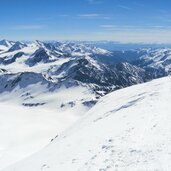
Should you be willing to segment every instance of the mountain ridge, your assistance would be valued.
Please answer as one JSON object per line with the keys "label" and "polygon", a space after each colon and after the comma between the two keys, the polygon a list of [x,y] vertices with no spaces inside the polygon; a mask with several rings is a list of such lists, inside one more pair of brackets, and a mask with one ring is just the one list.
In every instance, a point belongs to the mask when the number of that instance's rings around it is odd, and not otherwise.
{"label": "mountain ridge", "polygon": [[[54,138],[63,135],[63,131],[72,125],[86,114],[90,110],[103,99],[107,98],[110,93],[114,91],[117,93],[121,88],[126,95],[128,93],[124,91],[130,90],[133,85],[151,81],[151,80],[169,75],[170,62],[170,49],[138,49],[126,51],[110,51],[96,47],[89,46],[83,43],[79,44],[68,42],[45,42],[37,41],[28,43],[16,42],[12,42],[9,47],[4,47],[4,45],[0,45],[0,96],[0,104],[2,111],[0,115],[4,121],[0,127],[0,132],[6,132],[10,131],[10,135],[18,135],[18,138],[11,136],[7,137],[4,134],[0,143],[0,149],[2,149],[2,154],[0,157],[0,163],[4,163],[0,166],[0,170],[40,150]],[[131,100],[127,103],[112,110],[117,111],[129,108],[142,98],[140,94],[139,98]],[[29,133],[21,136],[18,133],[18,123],[22,124],[22,129]],[[11,106],[11,110],[6,107],[7,104]],[[11,124],[17,125],[11,129]],[[101,120],[101,116],[94,120]],[[27,117],[29,125],[25,122]],[[24,149],[19,148],[19,143]],[[12,48],[17,44],[17,48]],[[39,129],[35,125],[40,125]],[[38,138],[33,139],[33,135]],[[4,123],[8,126],[3,127]],[[31,148],[28,152],[27,148]],[[54,123],[51,127],[51,122]],[[104,115],[109,116],[108,113]],[[40,138],[42,141],[38,142]],[[16,142],[12,144],[10,142]],[[24,115],[19,114],[24,113]]]}

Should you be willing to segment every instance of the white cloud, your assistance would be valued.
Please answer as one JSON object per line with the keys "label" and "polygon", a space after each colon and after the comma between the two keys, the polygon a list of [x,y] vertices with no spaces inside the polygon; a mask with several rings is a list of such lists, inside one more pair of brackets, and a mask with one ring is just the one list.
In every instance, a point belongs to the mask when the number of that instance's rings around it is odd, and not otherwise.
{"label": "white cloud", "polygon": [[91,4],[100,4],[104,2],[104,0],[86,0]]}
{"label": "white cloud", "polygon": [[67,33],[60,33],[52,34],[50,33],[46,35],[39,34],[33,35],[31,35],[27,37],[24,35],[23,34],[23,38],[21,34],[16,37],[17,36],[13,37],[4,36],[7,38],[17,40],[33,40],[37,39],[44,40],[77,40],[98,41],[102,40],[115,41],[123,43],[169,43],[170,45],[171,41],[171,38],[170,40],[171,34],[171,29],[165,30],[167,29],[159,30],[161,29],[155,30],[151,29],[147,30],[142,29],[140,30],[124,30],[106,31],[86,32],[70,34],[71,33],[65,34]]}
{"label": "white cloud", "polygon": [[171,29],[156,29],[150,28],[152,29],[133,29],[117,30],[105,31],[97,32],[95,37],[98,39],[104,40],[108,40],[117,41],[125,43],[171,43],[171,38],[170,40],[171,34]]}
{"label": "white cloud", "polygon": [[171,26],[157,25],[149,25],[143,26],[127,25],[112,25],[108,24],[110,25],[101,25],[98,27],[105,29],[103,30],[113,31],[118,30],[123,31],[127,30],[131,31],[142,30],[155,30],[153,31],[160,30],[170,30],[171,28]]}
{"label": "white cloud", "polygon": [[118,5],[118,7],[126,10],[131,10],[133,9],[129,7],[124,5]]}
{"label": "white cloud", "polygon": [[111,20],[113,16],[111,15],[104,14],[92,13],[89,13],[85,14],[78,14],[77,17],[79,17],[89,19],[100,19],[107,20]]}
{"label": "white cloud", "polygon": [[92,13],[90,14],[80,14],[77,16],[82,17],[99,17],[100,15],[101,14]]}
{"label": "white cloud", "polygon": [[11,29],[18,30],[36,30],[43,29],[46,27],[43,25],[17,25],[15,26]]}
{"label": "white cloud", "polygon": [[100,27],[105,28],[115,28],[119,26],[114,25],[100,25]]}

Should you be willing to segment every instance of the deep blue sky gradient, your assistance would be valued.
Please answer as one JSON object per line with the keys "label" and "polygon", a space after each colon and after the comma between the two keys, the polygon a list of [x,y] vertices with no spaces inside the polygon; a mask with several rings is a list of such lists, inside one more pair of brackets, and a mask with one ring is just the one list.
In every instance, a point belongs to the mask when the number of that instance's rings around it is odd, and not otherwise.
{"label": "deep blue sky gradient", "polygon": [[6,1],[0,0],[0,39],[4,38],[18,40],[32,40],[36,39],[45,40],[110,40],[125,42],[171,42],[171,0],[14,0]]}

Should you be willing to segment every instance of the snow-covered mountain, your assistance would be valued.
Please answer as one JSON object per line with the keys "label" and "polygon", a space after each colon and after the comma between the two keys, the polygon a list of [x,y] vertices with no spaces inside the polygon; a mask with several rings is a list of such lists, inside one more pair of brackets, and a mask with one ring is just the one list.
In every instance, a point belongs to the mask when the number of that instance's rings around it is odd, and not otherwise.
{"label": "snow-covered mountain", "polygon": [[22,49],[22,48],[27,47],[27,45],[21,42],[18,41],[16,42],[10,47],[8,51],[10,52]]}
{"label": "snow-covered mountain", "polygon": [[171,99],[170,91],[171,87],[171,78],[167,77],[143,84],[134,86],[113,92],[101,98],[97,104],[89,111],[74,125],[52,141],[49,145],[37,153],[3,170],[4,171],[11,171],[15,170],[20,171],[40,171],[44,170],[55,171],[57,170],[64,171],[68,170],[73,171],[96,171],[117,170],[122,171],[126,170],[137,171],[152,171],[159,170],[170,171],[171,167],[170,161],[171,157],[170,138],[171,140],[171,128],[170,124],[171,120],[170,114],[171,110],[169,103]]}
{"label": "snow-covered mountain", "polygon": [[8,41],[4,39],[5,40],[0,40],[0,52],[6,50],[10,48],[14,43],[13,41]]}
{"label": "snow-covered mountain", "polygon": [[165,69],[166,72],[170,72],[171,66],[171,49],[163,48],[159,49],[146,49],[146,53],[145,53],[137,59],[137,60],[133,63],[141,67],[155,68],[158,69]]}
{"label": "snow-covered mountain", "polygon": [[3,46],[10,47],[15,43],[13,41],[9,41],[4,39],[5,40],[0,40],[0,45]]}
{"label": "snow-covered mountain", "polygon": [[[149,81],[155,78],[160,78],[169,74],[169,63],[167,66],[163,64],[159,67],[155,67],[163,57],[163,53],[167,54],[164,60],[169,61],[170,49],[156,49],[154,54],[151,49],[141,49],[126,51],[115,51],[111,52],[107,50],[96,47],[86,45],[83,43],[80,44],[68,42],[42,42],[37,40],[34,42],[26,43],[3,40],[0,44],[0,60],[0,118],[2,118],[2,123],[0,123],[0,132],[9,132],[9,137],[4,134],[0,135],[0,164],[0,169],[8,166],[40,150],[58,135],[62,134],[65,129],[73,125],[77,120],[85,115],[102,97],[111,92],[122,88]],[[21,123],[21,137],[18,132],[19,128],[18,123]],[[146,62],[149,58],[153,61],[152,63]],[[19,111],[13,113],[14,110]],[[9,109],[6,107],[10,105]],[[24,132],[27,132],[26,136]],[[11,124],[13,125],[11,129]]]}
{"label": "snow-covered mountain", "polygon": [[[145,82],[150,80],[168,75],[169,65],[165,66],[164,64],[160,67],[155,67],[157,59],[159,60],[164,59],[166,64],[169,59],[170,49],[159,49],[153,51],[149,49],[142,49],[126,51],[117,51],[111,52],[107,50],[82,44],[53,42],[42,42],[37,40],[33,43],[11,42],[13,41],[2,40],[1,44],[9,47],[0,52],[0,67],[1,71],[0,78],[1,85],[0,86],[0,92],[2,95],[3,99],[8,99],[9,94],[15,92],[13,98],[20,104],[27,106],[39,106],[40,103],[43,106],[50,106],[51,103],[55,104],[56,102],[55,98],[50,101],[45,98],[45,99],[38,100],[42,95],[49,94],[53,94],[63,87],[65,89],[77,87],[79,89],[85,89],[91,97],[87,99],[82,98],[73,100],[62,101],[63,104],[73,103],[76,104],[76,101],[84,106],[88,104],[91,106],[95,104],[98,99],[109,92],[136,84]],[[154,62],[151,63],[143,61],[152,58]],[[23,94],[29,94],[30,98],[23,98]],[[32,87],[37,87],[37,89],[33,89]],[[157,53],[158,57],[155,57]],[[164,53],[166,57],[163,57]],[[93,103],[90,105],[89,102]]]}
{"label": "snow-covered mountain", "polygon": [[71,79],[75,81],[78,81],[82,84],[86,83],[90,87],[94,87],[93,90],[98,91],[104,91],[105,94],[113,90],[120,88],[129,86],[135,84],[144,82],[149,80],[167,75],[165,69],[161,69],[156,71],[153,67],[142,66],[138,64],[135,64],[137,60],[141,60],[144,54],[148,55],[148,50],[135,50],[120,52],[110,52],[104,49],[99,49],[101,48],[87,46],[83,44],[65,43],[54,43],[40,42],[38,40],[31,44],[24,44],[20,42],[15,42],[12,47],[8,50],[0,53],[0,68],[2,68],[11,71],[12,73],[29,72],[43,73],[44,76],[52,81],[60,82],[67,79]]}
{"label": "snow-covered mountain", "polygon": [[[67,88],[76,86],[86,88],[94,97],[89,101],[95,101],[100,97],[114,90],[140,83],[142,83],[150,80],[168,75],[170,67],[170,49],[158,49],[154,50],[150,49],[142,49],[126,51],[117,51],[111,52],[107,50],[82,44],[71,43],[69,42],[65,43],[55,42],[46,42],[36,41],[32,43],[12,42],[13,41],[2,40],[0,45],[6,46],[7,49],[3,49],[0,53],[0,66],[1,70],[0,81],[2,82],[1,87],[1,93],[14,91],[20,93],[17,97],[23,105],[21,88],[25,93],[25,89],[31,85],[40,84],[40,91],[43,84],[46,85],[46,92],[52,93],[52,86],[54,91],[58,91],[59,87],[63,86]],[[26,85],[23,87],[19,85]]]}

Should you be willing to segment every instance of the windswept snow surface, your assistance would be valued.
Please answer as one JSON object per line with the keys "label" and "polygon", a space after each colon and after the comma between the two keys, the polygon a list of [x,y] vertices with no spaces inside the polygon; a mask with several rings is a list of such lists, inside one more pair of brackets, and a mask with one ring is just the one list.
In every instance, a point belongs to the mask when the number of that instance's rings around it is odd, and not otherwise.
{"label": "windswept snow surface", "polygon": [[16,105],[12,104],[8,103],[0,103],[0,161],[0,167],[1,169],[8,166],[13,163],[24,158],[41,149],[48,144],[51,140],[53,138],[60,134],[64,130],[70,125],[74,123],[78,118],[78,116],[70,114],[64,113],[59,113],[53,110],[42,109],[34,108],[29,108],[23,107]]}
{"label": "windswept snow surface", "polygon": [[[67,128],[77,121],[84,113],[89,110],[88,106],[83,105],[83,102],[89,101],[93,99],[94,95],[89,92],[86,88],[77,86],[68,88],[64,87],[59,88],[57,92],[52,92],[41,93],[45,91],[42,86],[34,84],[29,87],[23,90],[22,88],[18,90],[16,89],[11,92],[5,92],[1,94],[0,105],[0,169],[8,166],[34,153],[49,144],[51,140],[61,133]],[[29,95],[33,93],[35,97],[27,100],[24,102],[19,98],[21,94],[27,94]],[[34,94],[37,93],[38,95]],[[25,96],[22,97],[25,98]]]}
{"label": "windswept snow surface", "polygon": [[167,77],[161,79],[155,80],[151,82],[134,86],[113,92],[101,98],[97,104],[80,120],[66,131],[58,137],[42,150],[24,160],[19,162],[2,171],[40,171],[44,170],[49,171],[117,171],[171,171],[171,145],[170,147],[171,139],[171,92],[171,77]]}

